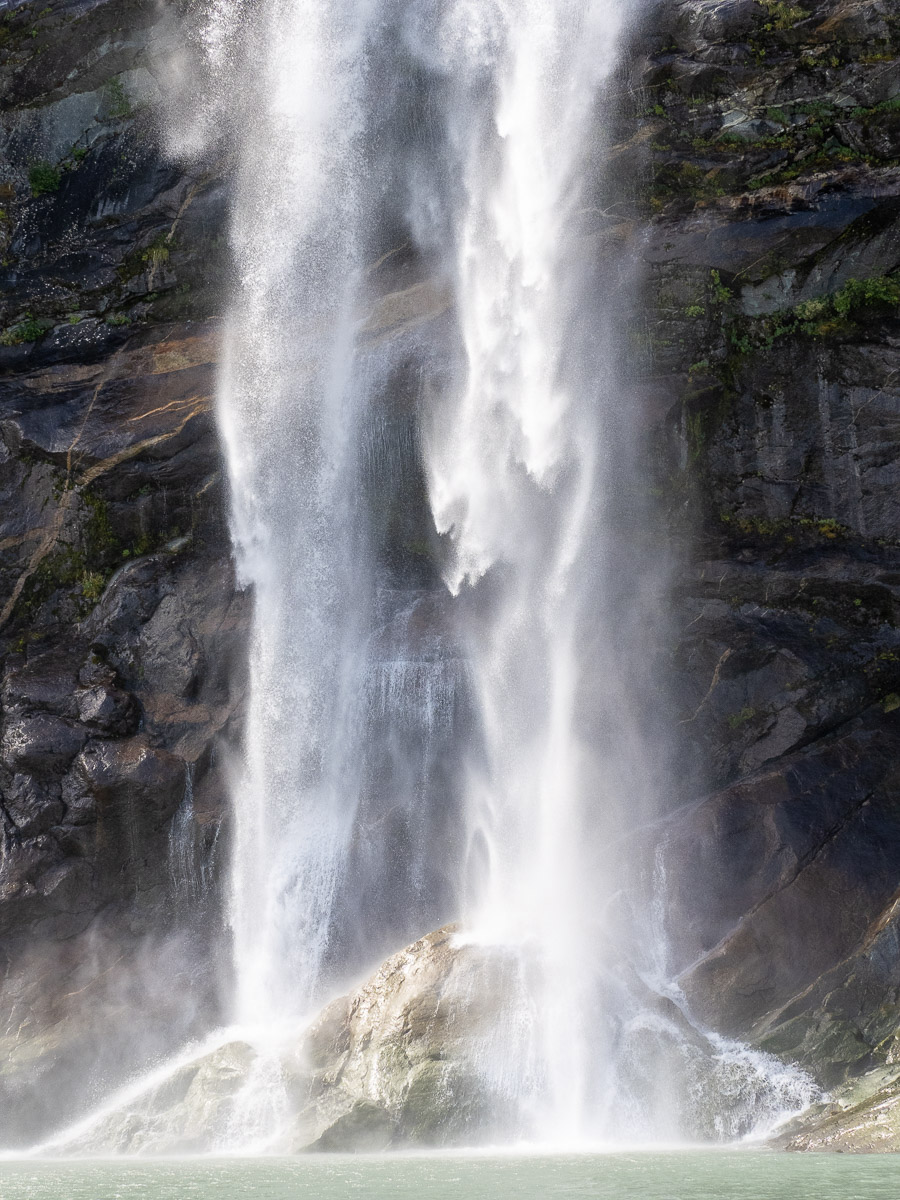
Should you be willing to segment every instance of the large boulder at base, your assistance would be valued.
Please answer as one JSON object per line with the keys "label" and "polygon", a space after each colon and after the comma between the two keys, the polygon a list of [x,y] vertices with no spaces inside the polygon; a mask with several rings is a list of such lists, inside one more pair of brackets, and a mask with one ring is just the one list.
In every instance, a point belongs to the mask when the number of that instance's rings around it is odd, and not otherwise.
{"label": "large boulder at base", "polygon": [[383,1148],[389,1145],[452,1145],[492,1139],[514,1122],[513,1096],[504,1093],[502,1078],[492,1077],[490,1047],[512,1032],[503,1028],[502,1011],[508,1011],[519,981],[519,959],[497,949],[459,940],[454,926],[446,926],[390,957],[360,989],[329,1004],[309,1031],[300,1058],[307,1096],[295,1133],[293,1149],[352,1150]]}

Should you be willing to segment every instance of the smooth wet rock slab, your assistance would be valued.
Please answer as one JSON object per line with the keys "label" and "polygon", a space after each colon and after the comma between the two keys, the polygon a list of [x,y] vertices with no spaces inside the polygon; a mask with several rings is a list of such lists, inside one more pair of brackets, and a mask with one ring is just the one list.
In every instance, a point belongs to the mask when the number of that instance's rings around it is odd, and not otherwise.
{"label": "smooth wet rock slab", "polygon": [[851,1081],[834,1091],[825,1103],[816,1105],[783,1128],[771,1143],[775,1148],[793,1151],[852,1153],[895,1153],[900,1151],[900,1073],[895,1065],[878,1069]]}

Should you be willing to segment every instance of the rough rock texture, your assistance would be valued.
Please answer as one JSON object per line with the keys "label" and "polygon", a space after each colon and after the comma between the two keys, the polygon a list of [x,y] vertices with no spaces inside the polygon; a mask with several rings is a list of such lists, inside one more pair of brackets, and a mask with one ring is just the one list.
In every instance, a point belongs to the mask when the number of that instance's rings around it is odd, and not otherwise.
{"label": "rough rock texture", "polygon": [[326,1008],[306,1037],[301,1061],[312,1074],[296,1137],[296,1149],[338,1150],[382,1149],[390,1145],[452,1145],[495,1140],[515,1118],[512,1097],[503,1095],[502,1079],[490,1080],[491,1050],[505,1034],[497,1014],[515,995],[518,965],[512,955],[506,960],[493,949],[471,944],[454,944],[454,928],[446,926],[388,959],[363,987]]}
{"label": "rough rock texture", "polygon": [[229,1145],[229,1126],[248,1089],[270,1087],[272,1096],[285,1095],[286,1105],[273,1104],[269,1125],[260,1137],[276,1151],[369,1151],[402,1147],[465,1144],[497,1138],[512,1110],[499,1079],[492,1081],[488,1064],[499,1035],[497,1012],[516,987],[517,964],[484,947],[455,943],[453,926],[433,932],[389,958],[359,989],[329,1004],[291,1049],[256,1047],[232,1041],[183,1062],[132,1095],[124,1095],[108,1114],[52,1148],[62,1154],[107,1153],[170,1154],[209,1150]]}
{"label": "rough rock texture", "polygon": [[[617,148],[624,162],[647,164],[636,205],[647,224],[643,237],[648,320],[634,338],[656,424],[657,495],[680,549],[671,655],[659,670],[671,670],[675,686],[678,809],[654,834],[663,841],[673,966],[698,1018],[804,1065],[827,1088],[848,1087],[866,1071],[888,1071],[900,1018],[900,960],[896,908],[900,891],[900,681],[898,472],[900,468],[900,23],[893,6],[876,0],[679,0],[656,6],[635,50],[638,119]],[[830,1133],[808,1144],[851,1149],[850,1118],[828,1116]]]}
{"label": "rough rock texture", "polygon": [[[218,448],[211,416],[225,190],[220,176],[182,167],[165,157],[158,139],[156,58],[164,41],[163,8],[149,2],[60,0],[44,5],[14,4],[0,16],[0,633],[0,1031],[0,1142],[14,1143],[77,1109],[96,1078],[117,1076],[191,1030],[199,1005],[215,1010],[215,850],[223,808],[222,739],[237,729],[247,599],[236,592],[229,559]],[[194,938],[213,939],[202,956],[187,949]]]}
{"label": "rough rock texture", "polygon": [[896,1066],[874,1070],[833,1090],[827,1101],[813,1106],[800,1117],[789,1123],[771,1143],[778,1148],[793,1151],[836,1151],[842,1153],[891,1153],[900,1151],[900,1081]]}

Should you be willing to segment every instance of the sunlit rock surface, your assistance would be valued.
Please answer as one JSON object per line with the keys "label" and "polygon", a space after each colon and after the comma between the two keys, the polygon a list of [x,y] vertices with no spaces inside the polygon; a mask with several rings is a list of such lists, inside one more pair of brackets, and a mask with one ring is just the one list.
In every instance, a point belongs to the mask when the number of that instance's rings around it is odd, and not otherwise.
{"label": "sunlit rock surface", "polygon": [[300,1119],[295,1148],[332,1150],[378,1148],[391,1144],[462,1144],[491,1139],[502,1133],[513,1099],[503,1095],[502,1079],[490,1080],[490,1044],[504,1033],[498,1014],[516,986],[516,959],[473,944],[455,944],[453,927],[445,927],[389,958],[361,989],[330,1004],[310,1030],[303,1049],[312,1074],[308,1102]]}
{"label": "sunlit rock surface", "polygon": [[793,1151],[828,1151],[844,1153],[892,1153],[900,1151],[900,1073],[894,1065],[877,1069],[834,1090],[825,1102],[814,1106],[782,1129],[772,1143],[777,1148]]}

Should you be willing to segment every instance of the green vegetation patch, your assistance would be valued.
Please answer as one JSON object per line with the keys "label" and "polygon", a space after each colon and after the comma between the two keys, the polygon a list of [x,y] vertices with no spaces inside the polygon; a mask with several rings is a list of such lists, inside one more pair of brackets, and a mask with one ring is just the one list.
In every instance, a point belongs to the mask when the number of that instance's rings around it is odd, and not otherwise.
{"label": "green vegetation patch", "polygon": [[726,324],[725,335],[731,352],[742,356],[761,349],[768,349],[784,337],[800,335],[818,340],[844,333],[853,333],[855,323],[864,313],[900,309],[900,276],[877,276],[864,280],[850,279],[842,288],[828,296],[800,302],[796,306],[762,317],[733,316]]}
{"label": "green vegetation patch", "polygon": [[[128,545],[113,529],[108,502],[89,488],[80,493],[81,513],[80,527],[73,540],[59,543],[42,561],[27,582],[16,607],[16,621],[30,622],[43,605],[59,594],[64,594],[69,607],[64,604],[58,610],[82,620],[101,598],[113,575],[123,562],[154,552],[180,533],[177,528],[152,533],[144,532]],[[66,492],[68,487],[61,471],[54,491],[58,501]]]}
{"label": "green vegetation patch", "polygon": [[103,89],[109,108],[109,115],[115,119],[122,119],[130,117],[133,113],[133,107],[125,91],[123,83],[119,77],[115,77],[106,84]]}
{"label": "green vegetation patch", "polygon": [[740,710],[740,712],[728,715],[727,722],[732,731],[753,720],[757,714],[754,708],[747,706]]}
{"label": "green vegetation patch", "polygon": [[780,31],[789,29],[809,15],[797,5],[792,5],[781,0],[757,0],[765,10],[768,18],[763,26],[766,31]]}
{"label": "green vegetation patch", "polygon": [[35,197],[58,192],[63,174],[59,168],[46,162],[37,162],[30,167],[28,179],[32,194]]}
{"label": "green vegetation patch", "polygon": [[862,280],[850,279],[839,292],[832,297],[832,304],[836,313],[843,316],[848,316],[862,309],[876,307],[900,307],[900,278],[888,276],[880,276]]}
{"label": "green vegetation patch", "polygon": [[848,537],[849,529],[833,518],[802,517],[778,518],[771,518],[749,515],[739,515],[723,512],[718,515],[722,524],[734,531],[764,539],[775,538],[798,531],[803,531],[828,542]]}
{"label": "green vegetation patch", "polygon": [[48,329],[52,328],[53,322],[46,319],[37,319],[27,313],[23,320],[9,327],[0,334],[0,345],[8,347],[37,341],[45,335]]}
{"label": "green vegetation patch", "polygon": [[650,209],[655,212],[660,211],[669,202],[678,199],[709,200],[725,195],[725,190],[718,178],[716,170],[705,170],[694,163],[684,161],[676,163],[666,163],[658,168],[647,193]]}

